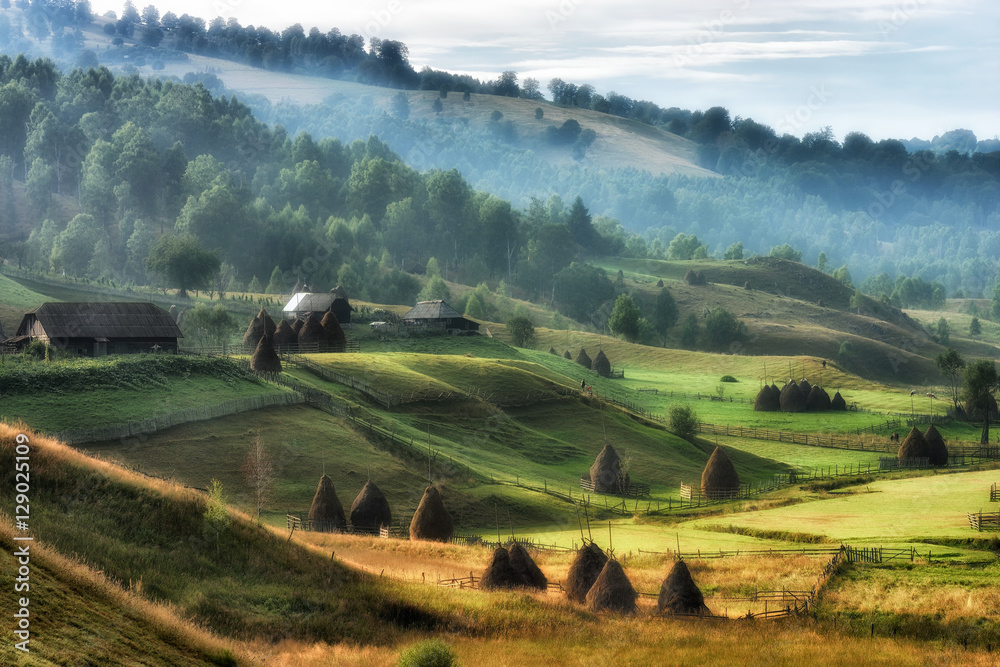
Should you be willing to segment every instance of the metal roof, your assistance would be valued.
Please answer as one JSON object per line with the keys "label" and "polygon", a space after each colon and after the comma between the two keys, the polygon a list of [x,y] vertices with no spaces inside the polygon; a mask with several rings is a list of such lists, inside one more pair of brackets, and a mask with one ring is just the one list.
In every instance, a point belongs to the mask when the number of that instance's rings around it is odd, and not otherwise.
{"label": "metal roof", "polygon": [[[325,293],[315,293],[303,292],[294,294],[289,301],[283,308],[283,312],[323,312],[329,310],[334,301],[342,298],[346,303],[347,299],[331,289],[331,292]],[[348,306],[353,310],[355,309],[350,306],[348,301]]]}
{"label": "metal roof", "polygon": [[170,314],[152,303],[120,302],[80,302],[74,303],[45,303],[26,314],[18,330],[18,335],[27,334],[27,321],[33,315],[49,338],[179,338],[183,336]]}
{"label": "metal roof", "polygon": [[434,319],[447,319],[462,318],[462,316],[449,305],[442,300],[420,301],[412,309],[402,316],[402,319],[407,320]]}

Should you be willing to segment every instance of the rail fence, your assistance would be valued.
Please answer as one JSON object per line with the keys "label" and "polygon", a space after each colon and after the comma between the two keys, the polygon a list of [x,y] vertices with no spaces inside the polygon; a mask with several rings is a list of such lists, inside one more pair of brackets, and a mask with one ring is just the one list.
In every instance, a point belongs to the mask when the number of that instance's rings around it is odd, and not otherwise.
{"label": "rail fence", "polygon": [[650,493],[650,485],[645,483],[631,482],[624,488],[612,493],[600,491],[596,488],[596,483],[591,480],[588,473],[587,477],[581,476],[579,484],[580,488],[591,493],[599,493],[603,494],[607,493],[625,498],[641,498],[648,497]]}
{"label": "rail fence", "polygon": [[141,420],[89,429],[81,429],[52,433],[51,436],[68,444],[77,444],[139,436],[152,433],[181,424],[212,419],[238,413],[271,407],[305,403],[306,397],[290,392],[236,398],[216,405],[191,408]]}
{"label": "rail fence", "polygon": [[1000,500],[1000,488],[998,488],[998,483],[994,482],[991,487],[990,494],[990,501],[993,502]]}
{"label": "rail fence", "polygon": [[1000,512],[996,512],[984,513],[981,511],[977,513],[968,513],[967,516],[971,529],[978,531],[995,531],[1000,530]]}
{"label": "rail fence", "polygon": [[678,561],[684,557],[702,559],[717,559],[747,556],[759,556],[763,557],[804,555],[809,556],[819,556],[832,555],[840,552],[843,547],[813,547],[769,549],[703,550],[699,549],[685,553],[671,550],[663,552],[638,549],[640,555],[644,554],[668,556]]}

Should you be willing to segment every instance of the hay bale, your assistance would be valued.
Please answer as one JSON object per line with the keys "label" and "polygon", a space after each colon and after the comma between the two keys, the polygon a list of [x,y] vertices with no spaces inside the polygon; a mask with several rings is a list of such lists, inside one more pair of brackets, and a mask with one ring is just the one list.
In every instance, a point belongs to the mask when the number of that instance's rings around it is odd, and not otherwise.
{"label": "hay bale", "polygon": [[297,334],[286,320],[282,319],[277,326],[274,334],[272,337],[272,344],[275,349],[284,349],[297,343]]}
{"label": "hay bale", "polygon": [[515,542],[509,547],[510,565],[520,578],[524,586],[539,590],[546,590],[548,582],[546,577],[538,567],[528,552],[519,544]]}
{"label": "hay bale", "polygon": [[339,322],[336,317],[331,311],[327,311],[324,315],[321,322],[321,326],[324,332],[327,344],[336,350],[343,351],[346,346],[346,336]]}
{"label": "hay bale", "polygon": [[452,518],[443,503],[440,493],[436,487],[428,486],[425,491],[411,522],[409,530],[411,540],[421,540],[445,542],[449,542],[453,534],[453,527]]}
{"label": "hay bale", "polygon": [[343,531],[346,527],[346,519],[343,507],[336,493],[332,479],[324,473],[320,480],[309,511],[308,518],[313,524],[313,529],[320,531]]}
{"label": "hay bale", "polygon": [[595,486],[595,491],[602,493],[619,493],[627,490],[631,483],[628,474],[622,474],[620,457],[615,450],[609,443],[605,444],[589,471],[591,481]]}
{"label": "hay bale", "polygon": [[326,333],[321,324],[319,319],[314,314],[310,314],[298,334],[298,345],[309,344],[325,343]]}
{"label": "hay bale", "polygon": [[662,279],[658,279],[657,284],[656,282],[656,287],[660,288],[664,287],[664,283]]}
{"label": "hay bale", "polygon": [[943,438],[936,428],[931,424],[924,433],[923,436],[929,447],[931,453],[929,459],[929,463],[934,466],[946,466],[948,463],[948,450]]}
{"label": "hay bale", "polygon": [[575,362],[588,369],[592,368],[592,360],[587,354],[584,348],[581,348],[580,351],[575,359]]}
{"label": "hay bale", "polygon": [[616,560],[609,560],[604,566],[597,579],[586,595],[586,603],[589,610],[594,612],[607,611],[624,614],[633,614],[637,612],[636,600],[638,596],[634,588],[625,574],[621,565]]}
{"label": "hay bale", "polygon": [[579,549],[568,571],[566,582],[566,594],[569,599],[582,604],[586,602],[587,595],[601,573],[608,559],[604,552],[592,542]]}
{"label": "hay bale", "polygon": [[351,524],[355,530],[375,533],[383,526],[391,525],[392,516],[389,504],[383,493],[372,481],[368,480],[355,499],[350,509],[350,518]]}
{"label": "hay bale", "polygon": [[759,392],[754,403],[754,411],[779,411],[780,407],[780,393],[775,386],[764,385]]}
{"label": "hay bale", "polygon": [[658,609],[661,613],[680,614],[706,614],[711,613],[704,602],[704,596],[693,580],[685,561],[679,559],[674,564],[667,576],[662,583],[657,602]]}
{"label": "hay bale", "polygon": [[814,385],[811,389],[806,400],[806,407],[807,411],[827,411],[831,409],[831,401],[829,396],[825,390],[818,385]]}
{"label": "hay bale", "polygon": [[846,401],[842,396],[839,391],[837,391],[831,401],[831,410],[841,411],[845,411],[847,408]]}
{"label": "hay bale", "polygon": [[566,359],[568,360],[572,360],[572,356],[569,350],[565,350],[562,356]]}
{"label": "hay bale", "polygon": [[723,449],[717,446],[708,460],[702,474],[701,485],[702,494],[711,499],[730,497],[739,491],[740,485],[739,477],[734,465]]}
{"label": "hay bale", "polygon": [[266,336],[262,336],[259,340],[255,351],[251,358],[250,364],[251,370],[259,373],[263,372],[272,373],[280,373],[282,370],[281,362],[271,343],[270,339]]}
{"label": "hay bale", "polygon": [[913,427],[900,446],[896,456],[899,461],[905,460],[923,458],[930,458],[931,454],[931,448],[921,432],[917,428]]}
{"label": "hay bale", "polygon": [[611,373],[611,367],[610,362],[601,349],[599,351],[592,361],[591,368],[593,370],[603,377],[610,377]]}
{"label": "hay bale", "polygon": [[548,353],[554,355],[558,355],[557,351],[552,347],[550,347]]}
{"label": "hay bale", "polygon": [[514,569],[511,564],[508,551],[502,547],[498,547],[494,550],[490,564],[482,573],[479,588],[486,590],[495,590],[519,588],[524,586],[523,580]]}
{"label": "hay bale", "polygon": [[793,381],[789,381],[781,390],[779,396],[779,403],[781,412],[804,412],[806,408],[806,396],[802,394],[797,384]]}

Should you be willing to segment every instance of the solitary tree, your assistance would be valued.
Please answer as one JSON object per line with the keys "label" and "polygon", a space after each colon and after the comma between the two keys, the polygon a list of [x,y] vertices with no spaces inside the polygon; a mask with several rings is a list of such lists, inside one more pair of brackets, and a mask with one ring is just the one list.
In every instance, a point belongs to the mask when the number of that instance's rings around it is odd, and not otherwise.
{"label": "solitary tree", "polygon": [[257,514],[258,524],[260,524],[260,517],[263,506],[272,497],[274,477],[274,466],[264,444],[261,432],[258,430],[253,433],[242,467],[242,472]]}
{"label": "solitary tree", "polygon": [[668,329],[675,325],[678,319],[679,315],[676,302],[669,290],[664,287],[660,290],[655,302],[652,318],[652,324],[654,329],[664,340],[664,345]]}
{"label": "solitary tree", "polygon": [[526,317],[512,317],[506,323],[508,332],[511,338],[511,342],[518,347],[529,347],[534,344],[535,332],[532,322]]}
{"label": "solitary tree", "polygon": [[637,342],[640,337],[640,329],[639,324],[640,312],[629,294],[621,294],[616,299],[608,324],[613,334],[621,337],[630,342]]}
{"label": "solitary tree", "polygon": [[1000,382],[994,362],[989,360],[977,360],[967,365],[964,374],[963,392],[966,400],[967,411],[972,418],[982,417],[984,423],[981,438],[981,444],[985,445],[989,443],[989,431],[991,415],[996,409],[995,393],[1000,387]]}
{"label": "solitary tree", "polygon": [[670,410],[669,415],[670,431],[679,437],[689,440],[693,438],[697,432],[698,422],[697,416],[690,406],[686,405],[675,405]]}
{"label": "solitary tree", "polygon": [[199,289],[206,286],[219,269],[221,262],[217,254],[202,247],[193,236],[162,236],[152,247],[146,261],[147,270],[162,275],[167,282],[178,287],[178,297],[187,297],[187,289]]}
{"label": "solitary tree", "polygon": [[953,400],[953,404],[957,412],[958,406],[959,389],[962,383],[963,375],[966,363],[963,357],[954,349],[949,348],[935,356],[935,362],[940,372],[948,380]]}
{"label": "solitary tree", "polygon": [[740,321],[729,311],[721,307],[717,307],[712,309],[705,319],[705,332],[709,343],[713,348],[721,349],[740,338]]}
{"label": "solitary tree", "polygon": [[978,317],[973,316],[970,322],[969,328],[969,332],[970,336],[978,336],[982,334],[981,324]]}

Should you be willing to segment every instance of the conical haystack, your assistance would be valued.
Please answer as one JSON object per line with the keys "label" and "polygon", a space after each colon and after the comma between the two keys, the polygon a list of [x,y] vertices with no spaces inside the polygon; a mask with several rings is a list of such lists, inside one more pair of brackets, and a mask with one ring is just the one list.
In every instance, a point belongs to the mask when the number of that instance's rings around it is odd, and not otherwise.
{"label": "conical haystack", "polygon": [[780,393],[777,389],[765,384],[759,392],[754,403],[754,411],[779,411],[780,407]]}
{"label": "conical haystack", "polygon": [[658,599],[658,608],[661,613],[684,614],[706,614],[711,613],[704,602],[704,596],[693,580],[685,561],[679,560],[674,563],[669,573],[662,583]]}
{"label": "conical haystack", "polygon": [[326,334],[318,318],[314,314],[310,314],[309,318],[305,322],[298,334],[298,342],[300,345],[307,344],[315,344],[325,342]]}
{"label": "conical haystack", "polygon": [[936,428],[931,424],[924,433],[923,436],[929,447],[930,454],[929,459],[929,463],[933,466],[948,466],[949,458],[948,450],[943,438]]}
{"label": "conical haystack", "polygon": [[799,389],[803,396],[808,397],[809,394],[812,388],[811,384],[805,379],[801,379],[798,384]]}
{"label": "conical haystack", "polygon": [[842,396],[839,391],[837,391],[831,401],[831,410],[840,411],[846,411],[847,407],[845,399]]}
{"label": "conical haystack", "polygon": [[590,469],[590,478],[595,487],[595,492],[606,493],[620,493],[629,489],[630,481],[627,472],[623,474],[620,458],[615,450],[609,443],[606,443]]}
{"label": "conical haystack", "polygon": [[830,410],[831,402],[829,396],[823,388],[818,385],[814,385],[809,392],[806,402],[807,411],[813,411],[817,412]]}
{"label": "conical haystack", "polygon": [[586,603],[589,610],[594,612],[609,611],[624,614],[634,614],[637,610],[636,603],[637,593],[625,574],[621,565],[616,560],[609,560],[604,566],[596,581],[587,594]]}
{"label": "conical haystack", "polygon": [[693,269],[689,269],[685,274],[683,278],[684,282],[690,285],[694,285],[698,283],[698,278],[697,274]]}
{"label": "conical haystack", "polygon": [[660,288],[664,287],[664,283],[662,279],[659,279],[656,284],[656,287]]}
{"label": "conical haystack", "polygon": [[736,469],[728,456],[722,448],[717,446],[710,457],[702,474],[701,485],[702,494],[711,499],[726,498],[737,495],[740,487],[740,481]]}
{"label": "conical haystack", "polygon": [[804,412],[806,408],[806,396],[803,396],[797,384],[793,381],[790,381],[781,389],[779,397],[780,410],[783,412]]}
{"label": "conical haystack", "polygon": [[604,552],[594,544],[590,543],[580,548],[569,569],[566,581],[566,594],[569,599],[582,604],[586,602],[586,596],[602,571],[608,559]]}
{"label": "conical haystack", "polygon": [[411,522],[409,530],[411,540],[420,540],[449,542],[453,534],[453,525],[451,516],[445,507],[438,489],[430,485],[425,491]]}
{"label": "conical haystack", "polygon": [[508,551],[501,546],[494,550],[491,561],[481,576],[479,587],[486,590],[509,589],[523,587],[524,583],[522,579],[514,569],[511,564]]}
{"label": "conical haystack", "polygon": [[290,324],[286,320],[282,319],[277,326],[274,334],[272,338],[272,344],[274,348],[279,350],[284,349],[297,343],[297,335]]}
{"label": "conical haystack", "polygon": [[266,309],[262,308],[255,317],[262,322],[264,328],[264,332],[269,338],[272,337],[276,330],[276,326]]}
{"label": "conical haystack", "polygon": [[929,459],[931,455],[931,448],[921,432],[917,428],[913,427],[900,446],[897,455],[897,460],[909,460],[923,458]]}
{"label": "conical haystack", "polygon": [[588,369],[590,369],[592,365],[592,361],[583,347],[580,351],[575,359],[575,362]]}
{"label": "conical haystack", "polygon": [[343,351],[346,345],[346,336],[340,324],[333,312],[327,311],[322,318],[321,325],[323,329],[327,343],[334,349],[339,351]]}
{"label": "conical haystack", "polygon": [[295,342],[297,342],[297,337],[299,333],[304,325],[304,321],[302,319],[296,318],[291,325],[292,330],[295,334],[296,338],[295,337]]}
{"label": "conical haystack", "polygon": [[599,350],[597,354],[594,358],[591,365],[591,369],[598,373],[601,377],[610,377],[611,373],[611,367],[610,362],[602,350]]}
{"label": "conical haystack", "polygon": [[524,586],[540,590],[547,590],[547,579],[538,567],[528,552],[519,544],[515,542],[509,548],[510,562],[511,566],[521,579]]}
{"label": "conical haystack", "polygon": [[368,480],[359,493],[352,504],[350,511],[350,518],[351,524],[356,531],[376,533],[383,526],[390,526],[392,517],[389,504],[383,493],[372,481]]}
{"label": "conical haystack", "polygon": [[262,337],[264,337],[264,324],[259,318],[255,316],[249,325],[243,337],[242,342],[243,346],[248,349],[256,349],[257,345]]}
{"label": "conical haystack", "polygon": [[313,530],[322,531],[343,531],[346,527],[346,520],[342,504],[337,496],[332,479],[324,473],[320,480],[307,518],[313,523]]}
{"label": "conical haystack", "polygon": [[556,350],[552,347],[550,347],[547,353],[558,356],[558,354]]}
{"label": "conical haystack", "polygon": [[282,367],[279,358],[267,336],[262,336],[259,340],[255,351],[251,358],[250,364],[251,370],[256,372],[281,373]]}
{"label": "conical haystack", "polygon": [[562,356],[566,359],[568,360],[572,360],[572,356],[569,350],[565,350]]}

